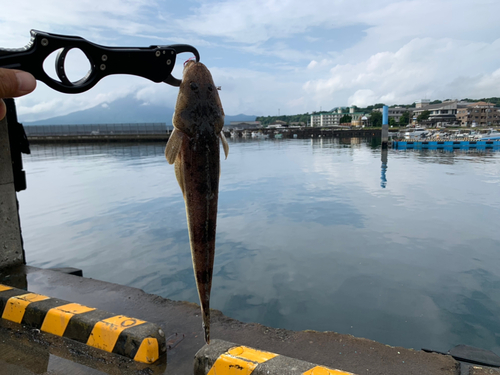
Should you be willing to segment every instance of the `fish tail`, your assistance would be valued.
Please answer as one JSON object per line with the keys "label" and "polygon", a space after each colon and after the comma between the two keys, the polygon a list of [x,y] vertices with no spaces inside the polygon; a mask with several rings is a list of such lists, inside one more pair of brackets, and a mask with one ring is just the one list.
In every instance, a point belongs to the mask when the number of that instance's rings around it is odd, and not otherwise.
{"label": "fish tail", "polygon": [[210,344],[210,310],[207,308],[206,310],[202,308],[202,317],[203,319],[202,326],[204,330],[205,343]]}

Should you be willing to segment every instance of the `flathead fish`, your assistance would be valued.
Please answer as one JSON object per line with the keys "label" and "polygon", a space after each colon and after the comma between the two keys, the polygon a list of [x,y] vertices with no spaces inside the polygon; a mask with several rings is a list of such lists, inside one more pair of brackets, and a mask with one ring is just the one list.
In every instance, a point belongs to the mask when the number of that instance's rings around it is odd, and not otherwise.
{"label": "flathead fish", "polygon": [[206,343],[210,342],[210,309],[209,304],[214,260],[220,167],[219,139],[221,142],[227,159],[229,147],[222,131],[224,123],[224,111],[210,72],[201,62],[188,61],[185,66],[173,118],[174,129],[166,145],[165,154],[167,161],[171,164],[175,163],[175,175],[182,191],[185,202],[190,244],[194,271],[200,302]]}

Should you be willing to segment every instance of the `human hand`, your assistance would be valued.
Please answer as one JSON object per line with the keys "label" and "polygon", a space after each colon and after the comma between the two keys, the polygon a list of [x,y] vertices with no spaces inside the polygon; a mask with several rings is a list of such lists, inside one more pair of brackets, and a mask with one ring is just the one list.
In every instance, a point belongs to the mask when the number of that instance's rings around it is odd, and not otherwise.
{"label": "human hand", "polygon": [[2,99],[3,98],[9,98],[23,96],[33,91],[36,86],[36,79],[29,73],[23,71],[0,68],[0,121],[6,116],[6,106]]}

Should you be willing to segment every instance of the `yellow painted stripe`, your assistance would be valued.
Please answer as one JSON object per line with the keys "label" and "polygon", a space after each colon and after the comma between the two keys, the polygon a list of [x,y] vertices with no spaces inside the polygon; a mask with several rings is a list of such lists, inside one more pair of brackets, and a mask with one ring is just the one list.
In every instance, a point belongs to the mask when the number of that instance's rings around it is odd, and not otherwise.
{"label": "yellow painted stripe", "polygon": [[145,323],[145,321],[120,315],[97,322],[95,325],[91,333],[87,342],[87,345],[92,346],[112,353],[112,351],[121,332],[126,329]]}
{"label": "yellow painted stripe", "polygon": [[259,363],[251,362],[242,359],[236,358],[227,354],[222,354],[216,361],[212,367],[207,375],[250,375],[257,366]]}
{"label": "yellow painted stripe", "polygon": [[13,289],[12,287],[1,284],[0,285],[0,292],[1,292]]}
{"label": "yellow painted stripe", "polygon": [[269,352],[262,351],[254,349],[247,347],[241,346],[239,347],[233,348],[228,351],[229,354],[235,357],[259,363],[265,362],[277,356],[277,354]]}
{"label": "yellow painted stripe", "polygon": [[46,300],[50,298],[46,296],[40,295],[33,293],[28,293],[26,294],[17,296],[9,298],[7,302],[4,310],[2,316],[3,319],[9,320],[17,323],[21,323],[27,306],[31,303]]}
{"label": "yellow painted stripe", "polygon": [[351,373],[338,370],[329,369],[325,367],[319,366],[317,366],[312,369],[308,371],[303,373],[303,375],[355,375]]}
{"label": "yellow painted stripe", "polygon": [[142,342],[134,358],[135,361],[145,363],[154,363],[159,357],[159,349],[158,340],[155,338],[145,338]]}
{"label": "yellow painted stripe", "polygon": [[218,358],[207,375],[250,375],[257,366],[258,364],[263,363],[277,356],[277,354],[258,350],[248,347],[241,346],[232,348]]}
{"label": "yellow painted stripe", "polygon": [[75,315],[95,310],[95,308],[92,308],[75,303],[71,303],[64,305],[50,309],[47,313],[42,325],[41,330],[50,333],[60,336],[64,336],[63,335],[68,324],[70,319]]}

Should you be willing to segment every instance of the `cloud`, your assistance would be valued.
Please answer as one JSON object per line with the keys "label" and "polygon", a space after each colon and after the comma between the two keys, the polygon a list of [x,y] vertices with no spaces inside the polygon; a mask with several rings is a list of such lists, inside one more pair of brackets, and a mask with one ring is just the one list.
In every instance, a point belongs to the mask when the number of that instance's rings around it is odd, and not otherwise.
{"label": "cloud", "polygon": [[464,97],[473,92],[482,93],[478,96],[496,95],[495,84],[498,80],[499,72],[488,73],[490,69],[497,61],[500,50],[500,39],[491,43],[460,41],[449,39],[415,38],[394,52],[380,52],[354,64],[336,64],[331,67],[328,76],[310,80],[304,84],[303,88],[310,95],[317,98],[329,96],[340,101],[345,92],[351,92],[347,100],[348,104],[354,104],[360,106],[382,102],[387,104],[410,103],[425,97],[452,98]]}

